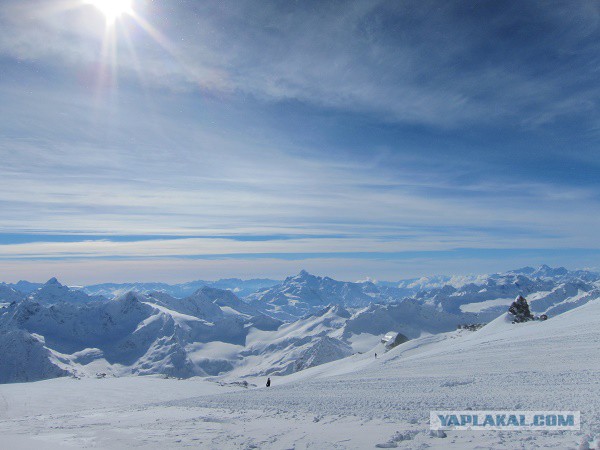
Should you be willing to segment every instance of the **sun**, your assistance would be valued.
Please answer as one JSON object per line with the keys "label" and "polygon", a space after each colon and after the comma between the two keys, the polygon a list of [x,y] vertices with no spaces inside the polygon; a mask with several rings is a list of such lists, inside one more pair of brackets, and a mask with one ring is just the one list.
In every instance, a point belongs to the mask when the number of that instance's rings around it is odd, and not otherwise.
{"label": "sun", "polygon": [[116,20],[118,18],[125,14],[131,14],[133,10],[132,7],[132,0],[88,0],[85,2],[94,6],[101,12],[104,14],[107,24],[113,24]]}

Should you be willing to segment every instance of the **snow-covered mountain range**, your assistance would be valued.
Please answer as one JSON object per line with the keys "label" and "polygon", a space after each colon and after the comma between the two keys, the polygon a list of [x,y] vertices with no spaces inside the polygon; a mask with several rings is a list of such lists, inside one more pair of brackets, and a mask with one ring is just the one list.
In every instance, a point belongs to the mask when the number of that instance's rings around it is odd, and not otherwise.
{"label": "snow-covered mountain range", "polygon": [[[410,339],[451,331],[461,324],[489,322],[505,312],[516,296],[525,295],[534,313],[554,316],[600,298],[600,275],[589,271],[571,271],[542,266],[536,269],[524,268],[504,273],[458,279],[438,277],[398,283],[346,282],[312,275],[304,271],[279,283],[240,298],[231,290],[204,286],[182,298],[177,298],[164,291],[128,292],[111,299],[62,285],[54,278],[32,291],[20,292],[12,285],[0,284],[0,382],[27,381],[67,375],[90,376],[100,373],[118,376],[137,374],[162,374],[179,377],[200,376],[226,376],[235,378],[268,374],[283,375],[372,349],[387,332],[394,331]],[[417,289],[413,296],[403,297],[404,289]]]}
{"label": "snow-covered mountain range", "polygon": [[[330,338],[322,338],[312,351],[297,356],[302,371],[287,370],[269,372],[272,383],[267,390],[263,370],[257,377],[247,376],[241,381],[235,370],[224,376],[181,380],[150,376],[76,380],[65,377],[34,383],[0,384],[0,432],[3,448],[54,448],[58,445],[100,448],[127,448],[143,446],[153,448],[256,448],[278,450],[283,448],[406,449],[585,449],[600,448],[600,392],[597,377],[600,367],[598,319],[600,315],[600,299],[544,321],[515,322],[505,313],[477,331],[462,328],[444,333],[428,334],[388,349],[381,343],[367,351],[326,363],[319,355],[344,356],[344,348],[330,347]],[[451,409],[515,411],[525,409],[540,411],[555,409],[581,411],[581,431],[514,431],[448,430],[439,433],[430,430],[430,410]],[[287,332],[295,335],[324,327],[341,329],[349,312],[335,305],[303,323],[286,324],[273,343],[278,349],[286,349]],[[256,365],[274,366],[277,356],[270,359],[254,356]],[[61,375],[50,363],[43,369],[49,378]],[[9,350],[16,340],[0,345],[0,353]],[[44,350],[39,346],[26,349],[35,353]],[[19,358],[28,358],[27,353],[18,353]]]}
{"label": "snow-covered mountain range", "polygon": [[[0,310],[0,344],[12,343],[0,356],[0,382],[30,380],[44,378],[49,374],[62,372],[74,374],[89,375],[99,372],[117,375],[162,373],[168,375],[183,377],[195,375],[214,375],[228,369],[219,358],[192,357],[196,346],[209,342],[243,346],[249,330],[275,330],[281,325],[279,321],[252,311],[246,304],[240,304],[242,311],[235,310],[237,298],[228,291],[203,289],[184,299],[176,299],[163,293],[141,294],[130,292],[110,301],[100,301],[80,291],[73,291],[52,280],[34,294],[19,302],[15,302]],[[49,302],[57,291],[65,291],[65,302]],[[29,358],[18,357],[14,351],[30,354]],[[57,367],[53,372],[48,367],[49,363]]]}
{"label": "snow-covered mountain range", "polygon": [[[25,381],[65,375],[90,376],[101,373],[119,376],[136,374],[140,375],[157,373],[179,377],[220,375],[228,373],[241,377],[262,374],[286,374],[344,357],[373,347],[380,339],[381,330],[396,327],[411,337],[417,337],[423,332],[449,331],[463,320],[463,316],[437,311],[432,307],[414,302],[403,302],[390,312],[386,309],[379,312],[380,323],[376,324],[371,319],[373,312],[393,305],[375,305],[351,312],[338,305],[331,305],[301,319],[287,324],[264,314],[252,305],[241,300],[230,291],[205,287],[182,299],[177,299],[163,292],[144,294],[130,292],[111,300],[89,296],[81,291],[72,290],[53,279],[22,300],[11,303],[0,309],[0,346],[6,350],[0,354],[0,382]],[[58,293],[62,294],[65,301],[58,301]],[[427,317],[435,319],[425,324]]]}
{"label": "snow-covered mountain range", "polygon": [[130,291],[142,293],[159,292],[164,292],[176,298],[182,298],[192,294],[202,287],[210,287],[218,289],[229,290],[233,292],[241,298],[258,290],[270,287],[280,283],[276,280],[266,279],[254,279],[244,280],[233,278],[216,280],[214,281],[199,280],[178,284],[156,283],[108,283],[84,286],[80,289],[91,295],[102,295],[106,297],[111,298],[118,296]]}
{"label": "snow-covered mountain range", "polygon": [[456,277],[435,276],[397,282],[344,282],[312,275],[304,271],[293,277],[286,278],[282,283],[247,296],[245,300],[264,313],[285,321],[294,320],[315,312],[327,304],[337,304],[350,308],[365,307],[374,303],[392,303],[411,298],[420,303],[435,306],[438,310],[456,314],[477,313],[481,321],[488,321],[501,314],[518,294],[530,296],[533,312],[551,314],[568,310],[600,296],[600,274],[586,270],[569,271],[564,268],[553,268],[543,265],[536,269],[528,267],[498,274]]}
{"label": "snow-covered mountain range", "polygon": [[393,287],[379,286],[370,281],[360,282],[348,282],[338,281],[331,278],[314,276],[303,270],[298,275],[286,278],[283,282],[275,286],[257,292],[246,297],[247,301],[255,307],[274,317],[284,320],[293,320],[315,312],[328,304],[337,304],[352,308],[363,307],[375,302],[388,302],[399,298]]}
{"label": "snow-covered mountain range", "polygon": [[485,323],[504,312],[517,295],[522,295],[528,298],[533,313],[553,315],[572,309],[600,297],[600,276],[596,273],[588,271],[568,271],[563,268],[553,269],[547,266],[542,266],[538,269],[526,268],[512,271],[502,274],[494,274],[481,279],[477,282],[471,282],[458,287],[448,285],[419,292],[413,296],[419,302],[436,306],[439,310],[456,313],[476,313]]}
{"label": "snow-covered mountain range", "polygon": [[56,278],[52,278],[43,285],[29,294],[27,298],[35,302],[43,304],[51,305],[59,303],[67,303],[82,304],[94,301],[107,301],[106,297],[99,295],[95,295],[91,296],[82,291],[70,289],[69,287],[62,285]]}
{"label": "snow-covered mountain range", "polygon": [[24,294],[5,284],[0,284],[0,305],[22,300],[24,298]]}

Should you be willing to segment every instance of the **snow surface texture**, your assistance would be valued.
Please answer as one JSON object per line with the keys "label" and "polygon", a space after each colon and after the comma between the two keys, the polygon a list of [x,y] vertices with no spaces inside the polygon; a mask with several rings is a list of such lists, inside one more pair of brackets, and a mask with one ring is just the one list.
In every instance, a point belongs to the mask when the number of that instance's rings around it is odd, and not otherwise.
{"label": "snow surface texture", "polygon": [[[600,317],[600,301],[596,300],[547,320],[513,324],[506,313],[477,331],[460,330],[412,339],[383,354],[382,344],[363,354],[357,354],[286,376],[271,376],[272,387],[264,388],[265,377],[247,379],[249,387],[195,378],[183,380],[136,377],[79,380],[67,378],[24,384],[0,385],[0,435],[5,448],[128,448],[139,446],[146,448],[269,449],[304,448],[335,449],[397,448],[412,449],[536,448],[551,449],[597,448],[600,438],[600,392],[597,375],[600,368],[600,329],[597,325]],[[428,412],[433,409],[496,409],[581,410],[582,430],[578,432],[516,432],[448,431],[444,433],[429,433]]]}

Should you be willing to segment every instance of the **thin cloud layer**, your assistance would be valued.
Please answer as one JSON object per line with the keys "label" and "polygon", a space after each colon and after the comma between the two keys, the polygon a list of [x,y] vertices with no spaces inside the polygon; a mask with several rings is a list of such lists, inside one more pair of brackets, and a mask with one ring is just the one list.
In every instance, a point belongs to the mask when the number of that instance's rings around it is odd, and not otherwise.
{"label": "thin cloud layer", "polygon": [[[598,4],[588,2],[549,5],[539,2],[372,2],[135,2],[136,16],[123,18],[110,31],[96,9],[77,0],[8,0],[0,5],[0,56],[4,76],[0,82],[2,130],[0,134],[0,260],[19,263],[20,277],[27,277],[26,260],[41,274],[41,259],[62,271],[78,262],[89,267],[111,259],[145,261],[154,273],[167,268],[209,257],[227,277],[227,260],[240,272],[240,261],[285,261],[286,270],[310,266],[353,279],[399,271],[476,270],[479,259],[468,256],[468,251],[528,249],[536,252],[503,255],[506,266],[570,251],[570,261],[577,266],[578,249],[598,249],[600,178],[597,64],[600,59]],[[429,252],[431,268],[406,258],[406,252]],[[450,266],[438,252],[453,252],[459,264]],[[31,234],[27,242],[10,241],[15,234]],[[123,242],[113,236],[147,236]],[[45,236],[69,235],[67,242]],[[585,265],[594,265],[593,256],[587,255]],[[107,239],[85,239],[86,233]]]}
{"label": "thin cloud layer", "polygon": [[[200,90],[226,94],[244,92],[270,100],[294,99],[332,108],[376,114],[386,120],[455,127],[473,122],[492,123],[499,120],[531,125],[550,122],[569,114],[583,117],[597,110],[599,93],[596,77],[599,7],[594,2],[574,2],[549,6],[544,2],[505,2],[500,8],[494,1],[467,5],[461,2],[398,2],[357,0],[350,2],[207,2],[137,2],[139,13],[151,27],[145,33],[138,24],[125,28],[114,62],[131,77],[141,68],[144,81],[178,90]],[[99,63],[103,23],[91,6],[83,7],[78,0],[23,0],[3,2],[1,50],[12,57],[63,65],[82,72]]]}

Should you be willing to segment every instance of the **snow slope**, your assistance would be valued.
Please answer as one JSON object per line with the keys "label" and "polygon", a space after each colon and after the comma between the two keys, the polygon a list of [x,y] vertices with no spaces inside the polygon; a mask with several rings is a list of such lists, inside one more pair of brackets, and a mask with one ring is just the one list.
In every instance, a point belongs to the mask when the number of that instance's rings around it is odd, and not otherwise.
{"label": "snow slope", "polygon": [[16,283],[12,283],[6,284],[15,290],[24,294],[28,294],[43,286],[43,283],[33,283],[25,280],[21,280]]}
{"label": "snow slope", "polygon": [[[188,400],[174,404],[198,407],[252,409],[260,405],[263,410],[298,415],[302,412],[325,421],[343,421],[352,415],[357,424],[368,424],[382,420],[395,423],[397,431],[408,434],[412,438],[392,442],[401,448],[474,448],[479,445],[485,448],[576,448],[585,434],[600,438],[600,393],[596,376],[600,367],[600,331],[597,325],[600,318],[600,302],[595,301],[544,322],[513,324],[505,314],[476,332],[459,331],[417,339],[401,345],[376,360],[372,351],[284,377],[273,379],[273,389],[253,391],[250,395],[235,394]],[[581,410],[584,421],[582,433],[550,433],[448,432],[449,438],[429,437],[427,421],[429,409],[512,409]],[[351,448],[367,448],[393,440],[396,434],[373,436],[368,446],[359,440],[347,446]],[[311,436],[298,437],[296,443],[311,441]]]}
{"label": "snow slope", "polygon": [[[358,449],[377,448],[436,449],[559,449],[596,448],[600,439],[600,392],[597,375],[600,368],[600,301],[591,302],[543,322],[513,324],[505,314],[476,332],[460,330],[421,337],[402,344],[384,354],[380,348],[285,376],[272,376],[272,388],[264,388],[265,377],[247,380],[258,388],[221,387],[199,380],[158,380],[141,377],[112,380],[85,380],[59,379],[24,385],[1,385],[0,435],[10,448],[52,448],[62,446],[98,448],[170,448],[191,447],[212,449],[283,448]],[[513,432],[451,431],[446,435],[430,434],[428,427],[429,411],[433,409],[468,409],[494,409],[581,410],[583,430],[576,432]],[[80,405],[76,403],[78,397],[86,397]]]}
{"label": "snow slope", "polygon": [[[62,375],[93,376],[99,372],[120,376],[129,375],[165,374],[178,377],[227,375],[229,379],[266,375],[284,375],[372,349],[387,332],[401,333],[411,339],[452,331],[460,324],[488,322],[504,312],[515,294],[526,294],[535,313],[547,313],[550,317],[600,299],[600,286],[593,273],[541,266],[537,269],[525,268],[507,273],[487,276],[466,284],[447,285],[395,302],[388,296],[391,291],[379,288],[371,282],[349,283],[314,276],[305,272],[263,292],[249,305],[230,291],[204,287],[181,299],[163,292],[129,293],[110,301],[89,296],[81,291],[71,289],[52,279],[30,294],[27,300],[0,303],[0,345],[7,350],[0,354],[0,382],[35,380]],[[289,317],[308,311],[303,317],[285,325],[261,312]],[[4,285],[11,297],[17,292]],[[321,304],[328,300],[334,300],[327,308]],[[339,304],[353,305],[354,309],[346,309]]]}
{"label": "snow slope", "polygon": [[23,299],[24,295],[13,288],[9,286],[4,283],[0,283],[0,303],[5,303],[9,304],[15,301],[19,301]]}
{"label": "snow slope", "polygon": [[275,331],[252,330],[248,335],[246,345],[237,358],[237,362],[233,363],[235,367],[225,378],[229,379],[261,375],[282,375],[291,373],[348,356],[354,353],[350,343],[342,339],[343,328],[351,314],[341,306],[329,306],[313,315],[308,316],[301,320],[284,325]]}
{"label": "snow slope", "polygon": [[[7,351],[0,354],[0,383],[36,380],[71,374],[84,378],[103,372],[114,376],[162,374],[179,377],[228,375],[230,379],[271,374],[281,376],[371,349],[387,331],[399,332],[410,338],[452,330],[468,319],[468,315],[452,315],[411,299],[397,304],[374,304],[353,313],[338,305],[332,305],[294,322],[285,324],[262,314],[230,292],[206,287],[183,299],[177,299],[163,292],[140,294],[131,292],[110,301],[92,302],[78,299],[88,296],[80,291],[71,291],[53,279],[28,299],[0,309],[0,345],[6,345]],[[27,338],[14,342],[13,331],[22,331]],[[61,297],[49,293],[64,292],[71,302],[58,301]],[[10,361],[20,361],[31,369],[26,372]],[[33,345],[35,352],[27,350]]]}
{"label": "snow slope", "polygon": [[422,335],[444,332],[456,329],[458,325],[469,318],[465,315],[454,315],[420,304],[412,299],[403,302],[388,304],[375,304],[351,314],[351,312],[339,305],[330,305],[311,315],[306,316],[297,321],[285,324],[275,331],[253,330],[248,334],[245,347],[237,354],[231,354],[228,358],[233,369],[225,375],[227,380],[262,375],[285,375],[349,356],[355,353],[371,350],[378,344],[384,334],[390,331],[399,332],[410,338],[416,338]]}
{"label": "snow slope", "polygon": [[43,337],[20,330],[16,329],[0,334],[0,361],[1,365],[0,370],[0,383],[23,382],[66,376],[70,373],[61,367],[59,362],[54,353],[46,347]]}
{"label": "snow slope", "polygon": [[383,335],[389,331],[397,331],[410,338],[416,338],[424,334],[431,334],[449,331],[457,328],[458,324],[471,323],[477,320],[477,315],[463,313],[455,314],[440,310],[428,304],[424,305],[413,299],[407,299],[401,302],[386,304],[372,304],[348,320],[344,331],[345,335],[364,333]]}

